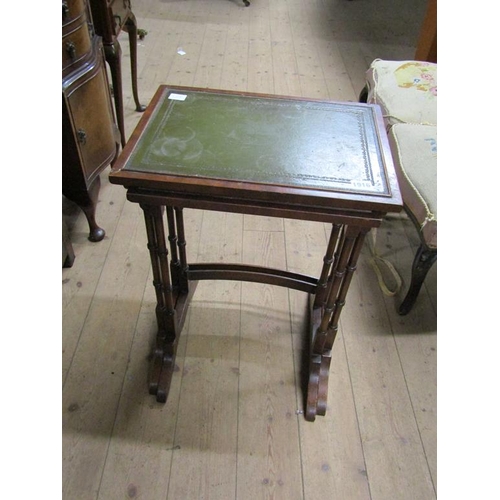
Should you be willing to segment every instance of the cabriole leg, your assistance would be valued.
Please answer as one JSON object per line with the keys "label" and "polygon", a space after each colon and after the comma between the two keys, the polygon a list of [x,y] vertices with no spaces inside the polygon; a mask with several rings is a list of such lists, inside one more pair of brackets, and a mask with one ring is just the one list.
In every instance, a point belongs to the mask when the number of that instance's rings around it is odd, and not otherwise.
{"label": "cabriole leg", "polygon": [[125,127],[124,122],[123,96],[122,83],[121,60],[122,55],[121,47],[117,39],[113,44],[107,44],[104,46],[105,58],[109,65],[111,74],[113,89],[113,93],[115,105],[117,123],[120,131],[121,143],[122,147],[124,147],[126,143]]}
{"label": "cabriole leg", "polygon": [[400,315],[407,315],[415,303],[421,288],[428,272],[436,261],[437,259],[437,250],[428,249],[425,245],[421,244],[418,249],[415,256],[412,267],[412,271],[411,282],[406,296],[400,306],[398,311]]}
{"label": "cabriole leg", "polygon": [[128,32],[131,62],[131,70],[132,86],[133,96],[136,107],[136,111],[143,112],[146,108],[146,106],[142,105],[139,100],[138,93],[137,61],[137,22],[135,16],[132,12],[129,12],[129,16],[125,24],[125,30]]}

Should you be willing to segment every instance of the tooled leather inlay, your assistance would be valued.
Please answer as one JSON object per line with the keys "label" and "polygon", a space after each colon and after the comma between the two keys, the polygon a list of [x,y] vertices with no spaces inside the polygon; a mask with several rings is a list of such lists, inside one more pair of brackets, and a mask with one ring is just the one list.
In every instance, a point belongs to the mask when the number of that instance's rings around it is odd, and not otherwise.
{"label": "tooled leather inlay", "polygon": [[167,88],[124,169],[129,170],[250,182],[387,196],[389,191],[372,108],[350,103],[330,103],[242,96],[198,91],[182,92],[181,100],[177,100]]}

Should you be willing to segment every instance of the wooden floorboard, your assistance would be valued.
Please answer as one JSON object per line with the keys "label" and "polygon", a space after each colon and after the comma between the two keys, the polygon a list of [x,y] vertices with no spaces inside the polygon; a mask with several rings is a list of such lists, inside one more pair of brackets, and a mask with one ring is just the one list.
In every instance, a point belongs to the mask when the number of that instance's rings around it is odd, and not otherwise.
{"label": "wooden floorboard", "polygon": [[[388,316],[383,295],[378,293],[379,287],[365,251],[358,264],[359,271],[352,282],[349,299],[346,304],[341,320],[358,420],[372,498],[384,499],[393,496],[399,498],[432,498],[434,491],[430,472],[417,423],[405,373]],[[427,391],[434,391],[434,386],[421,388]]]}
{"label": "wooden floorboard", "polygon": [[[377,253],[392,262],[402,277],[402,288],[394,297],[383,294],[371,264],[372,251],[366,243],[345,307],[333,352],[326,416],[306,423],[303,414],[308,298],[301,292],[261,284],[201,281],[192,300],[180,341],[170,396],[164,406],[146,391],[149,361],[156,331],[155,299],[141,208],[126,201],[124,188],[110,184],[104,171],[96,218],[108,234],[101,243],[88,242],[86,220],[75,206],[65,200],[63,212],[77,257],[72,268],[63,269],[62,302],[62,422],[63,496],[64,500],[138,498],[152,500],[258,498],[290,500],[327,498],[351,500],[435,499],[437,484],[436,431],[437,265],[431,270],[413,311],[403,318],[395,310],[405,294],[418,237],[404,214],[388,218],[377,232]],[[132,0],[139,27],[149,31],[138,47],[139,97],[147,105],[159,84],[190,85],[347,101],[355,101],[364,83],[364,73],[373,58],[411,59],[413,54],[426,2],[322,0],[254,0],[248,9],[238,0]],[[330,228],[326,224],[190,210],[185,210],[188,260],[258,263],[318,276]],[[127,34],[121,36],[126,131],[129,136],[140,118],[132,98]],[[383,273],[391,286],[391,275]]]}

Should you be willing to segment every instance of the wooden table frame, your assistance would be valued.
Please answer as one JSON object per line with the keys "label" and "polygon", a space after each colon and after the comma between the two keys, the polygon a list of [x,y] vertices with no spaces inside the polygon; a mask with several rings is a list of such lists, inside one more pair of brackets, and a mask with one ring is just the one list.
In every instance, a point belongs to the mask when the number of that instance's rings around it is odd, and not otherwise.
{"label": "wooden table frame", "polygon": [[[148,173],[123,169],[149,120],[164,88],[160,87],[110,174],[110,182],[126,186],[128,200],[140,204],[144,214],[157,303],[156,312],[158,331],[154,352],[149,389],[159,402],[166,402],[175,364],[176,351],[190,299],[199,280],[229,280],[248,281],[280,286],[302,291],[311,294],[311,309],[309,375],[305,412],[306,420],[313,421],[317,415],[325,415],[327,407],[328,380],[332,349],[338,329],[339,319],[365,236],[371,228],[379,226],[385,214],[401,210],[401,199],[391,160],[385,132],[380,134],[379,140],[386,164],[386,173],[391,195],[383,199],[366,195],[360,196],[303,188],[235,182],[217,179],[187,177]],[[331,223],[332,227],[320,274],[317,278],[288,271],[244,264],[204,263],[188,264],[186,256],[186,241],[183,217],[183,208],[190,208],[314,221]],[[359,104],[359,106],[372,106],[376,117],[376,128],[384,132],[383,120],[377,106]],[[173,91],[201,90],[168,86]],[[266,96],[275,99],[301,99],[278,96]],[[234,93],[236,95],[257,96],[249,93]],[[223,92],[204,89],[203,92]]]}

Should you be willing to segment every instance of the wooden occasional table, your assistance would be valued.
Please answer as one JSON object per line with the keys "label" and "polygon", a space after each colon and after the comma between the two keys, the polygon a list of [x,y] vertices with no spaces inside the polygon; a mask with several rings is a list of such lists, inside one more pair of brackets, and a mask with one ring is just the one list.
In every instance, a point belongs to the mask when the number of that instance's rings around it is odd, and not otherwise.
{"label": "wooden occasional table", "polygon": [[130,53],[131,72],[133,97],[136,105],[136,111],[142,112],[146,107],[139,102],[137,78],[137,41],[138,31],[136,18],[133,12],[130,0],[89,0],[92,13],[92,18],[96,33],[102,37],[106,61],[109,65],[112,81],[117,121],[120,132],[122,147],[126,142],[126,135],[125,131],[121,65],[122,53],[118,37],[122,29],[128,33]]}
{"label": "wooden occasional table", "polygon": [[[159,402],[165,402],[168,395],[179,337],[184,322],[189,301],[198,280],[213,279],[250,281],[282,286],[306,292],[311,295],[311,345],[308,389],[305,414],[307,420],[313,421],[316,415],[325,415],[330,360],[340,315],[366,234],[371,228],[379,226],[386,213],[401,211],[402,203],[381,114],[377,105],[329,102],[307,99],[161,85],[113,168],[109,181],[126,187],[128,201],[139,203],[144,212],[157,301],[156,311],[158,330],[149,388]],[[332,223],[331,234],[318,278],[276,269],[232,263],[187,263],[183,208],[233,212]]]}

